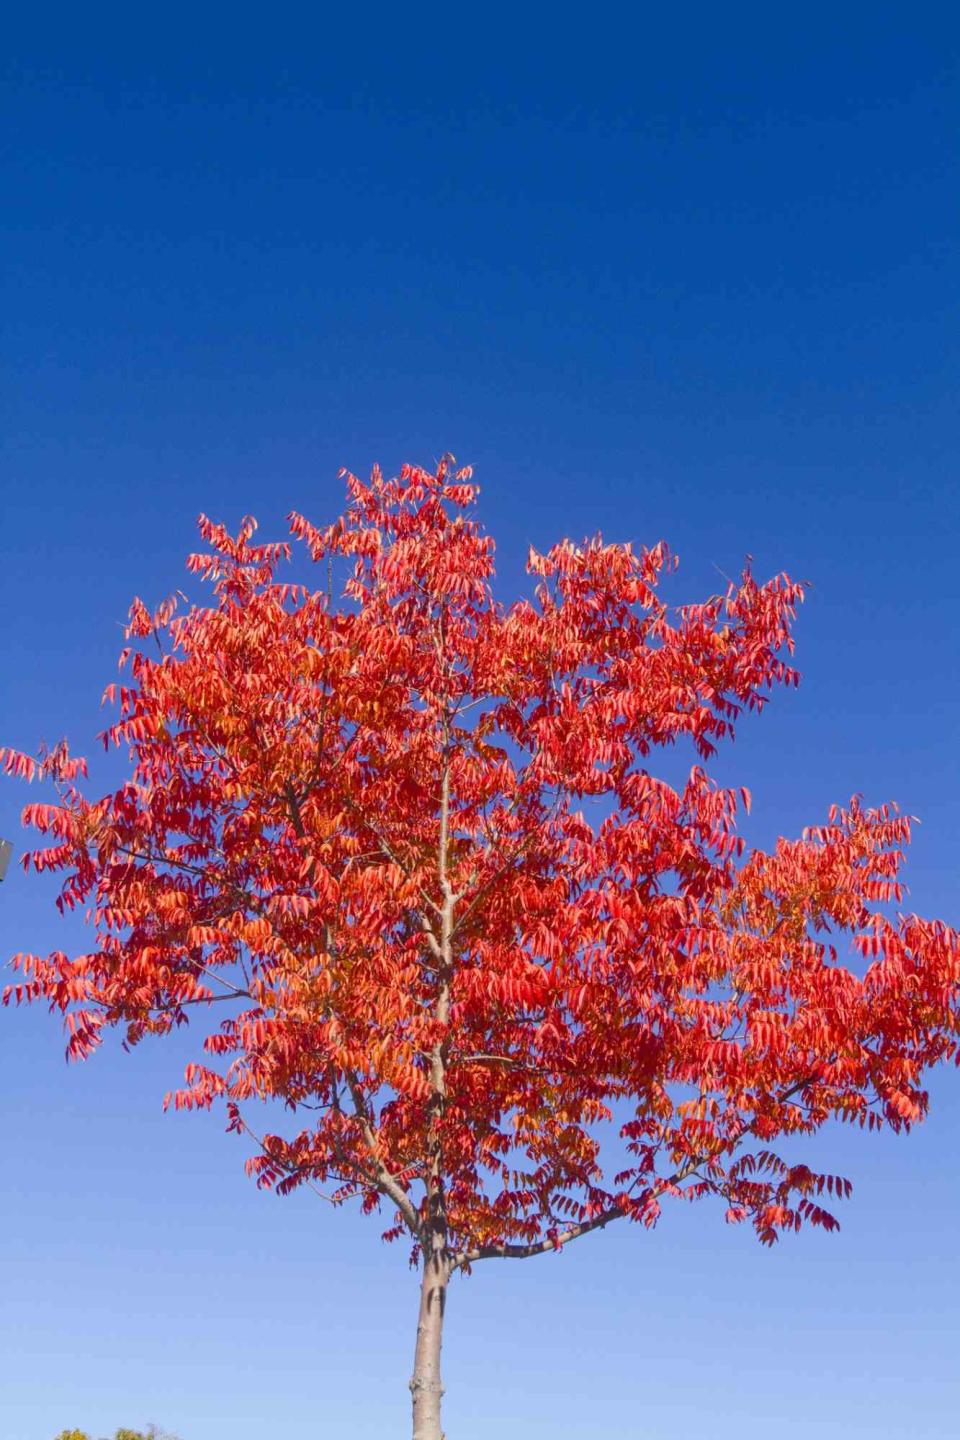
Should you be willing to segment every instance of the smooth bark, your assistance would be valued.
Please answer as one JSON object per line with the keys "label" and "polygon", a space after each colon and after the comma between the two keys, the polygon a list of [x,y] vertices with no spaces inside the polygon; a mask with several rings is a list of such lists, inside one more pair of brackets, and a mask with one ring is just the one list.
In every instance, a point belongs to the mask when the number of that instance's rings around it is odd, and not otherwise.
{"label": "smooth bark", "polygon": [[442,1338],[448,1279],[448,1267],[442,1254],[428,1255],[424,1258],[413,1373],[410,1381],[413,1415],[413,1440],[443,1440],[441,1409],[443,1391],[441,1369]]}

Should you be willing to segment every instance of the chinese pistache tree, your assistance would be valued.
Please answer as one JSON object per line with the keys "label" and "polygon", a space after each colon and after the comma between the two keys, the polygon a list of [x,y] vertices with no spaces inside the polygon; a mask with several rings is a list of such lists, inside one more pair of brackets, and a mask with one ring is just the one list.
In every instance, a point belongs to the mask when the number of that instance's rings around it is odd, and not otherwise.
{"label": "chinese pistache tree", "polygon": [[[129,780],[99,800],[84,794],[85,766],[62,745],[36,759],[1,751],[7,771],[53,782],[56,800],[27,806],[24,821],[52,838],[25,863],[62,874],[61,907],[87,907],[97,937],[87,954],[17,955],[16,1001],[44,1000],[65,1016],[71,1055],[85,1057],[112,1026],[131,1044],[203,1020],[202,1049],[171,1101],[179,1109],[225,1104],[229,1127],[257,1141],[249,1167],[261,1185],[286,1192],[308,1182],[337,1204],[355,1199],[409,1245],[421,1279],[411,1391],[415,1440],[441,1437],[441,1334],[450,1279],[490,1260],[522,1260],[563,1248],[612,1223],[653,1225],[666,1197],[721,1199],[728,1221],[752,1223],[764,1244],[804,1224],[836,1228],[828,1206],[850,1183],[791,1160],[788,1142],[834,1120],[903,1131],[925,1115],[924,1070],[957,1050],[960,947],[945,924],[896,914],[909,821],[892,807],[865,809],[857,800],[769,852],[747,849],[735,826],[748,794],[719,787],[704,767],[743,711],[761,709],[772,686],[795,684],[790,626],[803,588],[782,575],[760,585],[748,571],[723,594],[673,611],[657,595],[669,552],[593,541],[528,555],[534,594],[504,609],[492,596],[493,544],[468,514],[476,498],[468,470],[406,468],[397,480],[348,478],[348,510],[325,529],[295,513],[289,528],[321,567],[317,589],[277,579],[288,544],[255,544],[252,519],[235,534],[201,517],[205,549],[188,567],[213,587],[209,606],[133,605],[121,664],[129,676],[105,695],[120,711],[103,742],[130,750]],[[679,742],[692,746],[690,776],[676,789],[652,772],[654,750]],[[283,1103],[291,1119],[282,1133],[260,1135],[249,1108],[264,1099]]]}

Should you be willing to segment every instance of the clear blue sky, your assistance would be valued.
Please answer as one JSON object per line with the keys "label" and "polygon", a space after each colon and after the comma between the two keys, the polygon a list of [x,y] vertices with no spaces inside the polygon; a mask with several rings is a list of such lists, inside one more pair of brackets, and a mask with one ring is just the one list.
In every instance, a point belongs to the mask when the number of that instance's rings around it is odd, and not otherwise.
{"label": "clear blue sky", "polygon": [[[753,840],[794,832],[857,789],[922,816],[910,872],[913,908],[957,922],[960,794],[957,760],[958,25],[948,6],[504,7],[287,7],[43,7],[34,22],[8,14],[3,43],[3,315],[0,741],[29,750],[64,733],[91,753],[130,595],[158,599],[182,582],[197,511],[232,522],[251,510],[273,536],[291,507],[327,520],[341,504],[336,468],[432,461],[447,449],[476,466],[506,597],[519,585],[526,546],[568,534],[669,541],[682,557],[677,596],[707,594],[751,552],[761,573],[785,568],[815,585],[798,630],[803,686],[745,729],[719,770],[754,789]],[[259,1194],[242,1175],[243,1147],[212,1117],[162,1116],[159,1099],[177,1079],[189,1047],[116,1049],[67,1070],[56,1025],[42,1012],[0,1016],[0,1440],[47,1440],[68,1423],[99,1433],[154,1418],[190,1440],[404,1435],[416,1292],[401,1249],[381,1247],[375,1223]],[[818,1153],[856,1182],[839,1237],[812,1233],[765,1252],[711,1208],[667,1212],[655,1233],[613,1228],[557,1258],[481,1269],[452,1294],[447,1355],[448,1431],[456,1440],[800,1437],[953,1440],[959,1430],[960,1074],[937,1078],[933,1118],[906,1141],[825,1135]],[[0,894],[0,949],[80,947],[79,927],[57,920],[45,886],[14,871]],[[0,786],[0,833],[15,836],[26,790]]]}

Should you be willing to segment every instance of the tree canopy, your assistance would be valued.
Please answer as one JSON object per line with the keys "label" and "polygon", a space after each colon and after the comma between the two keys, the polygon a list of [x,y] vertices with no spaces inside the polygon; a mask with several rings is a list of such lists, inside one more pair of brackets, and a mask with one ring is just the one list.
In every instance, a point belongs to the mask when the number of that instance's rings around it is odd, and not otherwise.
{"label": "tree canopy", "polygon": [[[434,474],[408,466],[397,479],[347,477],[349,508],[323,529],[294,513],[289,528],[322,570],[317,588],[278,577],[289,543],[256,544],[250,518],[233,534],[204,517],[191,571],[214,588],[211,604],[133,604],[122,662],[130,677],[105,692],[120,713],[102,739],[130,751],[131,778],[103,798],[86,798],[83,765],[62,744],[37,760],[0,751],[6,770],[54,782],[56,801],[28,805],[24,819],[53,840],[28,863],[63,875],[60,905],[89,909],[97,939],[84,955],[17,955],[16,1001],[44,1000],[65,1015],[71,1056],[87,1056],[113,1026],[131,1043],[203,1020],[202,1050],[169,1100],[179,1109],[225,1104],[229,1127],[256,1139],[255,1178],[283,1192],[310,1183],[335,1206],[356,1198],[443,1277],[490,1258],[522,1258],[562,1246],[616,1219],[652,1226],[666,1197],[719,1198],[729,1222],[750,1221],[765,1244],[806,1223],[831,1229],[849,1181],[790,1156],[790,1142],[831,1120],[902,1131],[926,1114],[925,1069],[957,1053],[958,936],[943,923],[897,912],[910,820],[890,804],[871,809],[855,798],[797,837],[750,850],[736,828],[749,794],[719,785],[707,768],[745,710],[762,710],[773,688],[794,685],[792,625],[804,588],[783,574],[760,584],[748,570],[722,594],[672,609],[657,588],[673,561],[666,547],[563,541],[528,558],[533,595],[506,607],[492,593],[494,545],[470,513],[477,495],[469,473],[440,466]],[[684,744],[694,763],[678,785],[653,773],[657,750]],[[283,1102],[292,1123],[263,1135],[250,1107],[262,1099]]]}

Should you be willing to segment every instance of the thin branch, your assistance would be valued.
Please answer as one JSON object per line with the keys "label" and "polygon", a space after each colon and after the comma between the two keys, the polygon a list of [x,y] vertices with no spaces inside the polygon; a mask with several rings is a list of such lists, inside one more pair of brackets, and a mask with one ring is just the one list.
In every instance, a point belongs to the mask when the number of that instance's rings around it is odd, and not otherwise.
{"label": "thin branch", "polygon": [[354,1117],[359,1125],[374,1164],[376,1187],[394,1203],[414,1236],[420,1239],[420,1227],[418,1214],[408,1194],[384,1163],[380,1155],[375,1133],[365,1106],[357,1077],[346,1070],[344,1074],[354,1107]]}
{"label": "thin branch", "polygon": [[[273,1164],[284,1170],[288,1175],[298,1175],[310,1167],[292,1165],[276,1156],[271,1154],[267,1147],[264,1139],[256,1134],[242,1116],[238,1113],[237,1118],[241,1129],[254,1140],[266,1158]],[[302,1182],[308,1186],[318,1197],[334,1207],[338,1202],[333,1198],[325,1193],[309,1178],[304,1178]]]}
{"label": "thin branch", "polygon": [[[571,1242],[618,1219],[633,1213],[635,1207],[624,1199],[622,1203],[615,1203],[596,1216],[571,1226],[552,1238],[526,1244],[505,1243],[482,1246],[460,1255],[453,1263],[453,1270],[471,1265],[482,1259],[501,1258],[525,1258],[559,1249]],[[696,1172],[699,1166],[713,1157],[705,1154],[690,1158],[686,1164],[654,1186],[649,1198],[653,1199],[680,1184]],[[816,1076],[808,1076],[796,1082],[777,1097],[778,1103],[785,1103],[791,1096],[814,1082]],[[731,1154],[755,1128],[756,1119],[723,1147]]]}
{"label": "thin branch", "polygon": [[454,1055],[448,1061],[448,1068],[473,1064],[486,1065],[502,1065],[511,1069],[520,1070],[535,1074],[543,1074],[541,1070],[514,1057],[495,1054],[478,1053],[461,1056]]}

